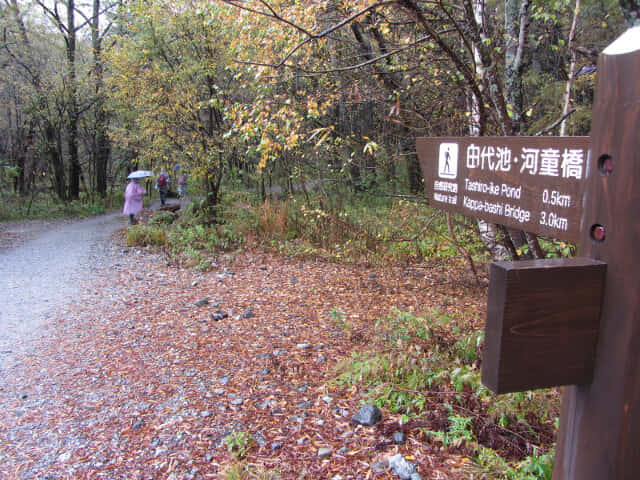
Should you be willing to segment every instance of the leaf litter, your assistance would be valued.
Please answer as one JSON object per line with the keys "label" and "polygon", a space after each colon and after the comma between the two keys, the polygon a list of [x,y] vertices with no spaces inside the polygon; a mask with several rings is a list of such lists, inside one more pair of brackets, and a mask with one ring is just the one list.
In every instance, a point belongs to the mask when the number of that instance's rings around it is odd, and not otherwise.
{"label": "leaf litter", "polygon": [[[221,478],[225,468],[236,461],[225,440],[236,432],[248,432],[252,441],[247,447],[246,462],[279,472],[282,478],[332,479],[397,478],[387,469],[377,469],[374,464],[399,452],[412,460],[427,478],[457,479],[466,462],[464,455],[450,454],[410,429],[407,442],[399,445],[389,440],[400,416],[388,411],[378,427],[354,426],[350,418],[360,407],[367,393],[354,388],[338,388],[331,383],[335,365],[356,350],[368,347],[376,320],[387,316],[392,309],[411,310],[418,316],[435,308],[452,312],[461,305],[482,326],[485,293],[463,266],[454,263],[429,267],[345,265],[290,258],[253,250],[219,258],[215,270],[203,273],[168,264],[162,254],[144,248],[121,248],[122,256],[115,263],[96,270],[85,286],[85,294],[61,313],[39,341],[9,369],[1,372],[0,477],[5,478],[180,479]],[[349,333],[331,319],[330,310],[338,308],[351,327]]]}

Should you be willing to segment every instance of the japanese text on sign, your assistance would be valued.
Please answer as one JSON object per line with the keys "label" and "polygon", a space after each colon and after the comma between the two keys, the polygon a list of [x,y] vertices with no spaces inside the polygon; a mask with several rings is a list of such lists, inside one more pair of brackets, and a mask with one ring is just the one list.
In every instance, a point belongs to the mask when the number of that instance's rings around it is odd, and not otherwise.
{"label": "japanese text on sign", "polygon": [[482,146],[472,144],[467,147],[466,154],[466,168],[504,172],[510,172],[513,167],[519,168],[519,172],[531,175],[582,179],[584,174],[584,150],[568,148],[561,149],[555,148],[532,148],[522,147],[519,156],[514,156],[510,147],[488,145]]}
{"label": "japanese text on sign", "polygon": [[576,241],[580,233],[584,186],[590,174],[589,163],[589,137],[440,137],[436,138],[419,138],[416,143],[426,186],[434,206],[518,229],[572,241]]}

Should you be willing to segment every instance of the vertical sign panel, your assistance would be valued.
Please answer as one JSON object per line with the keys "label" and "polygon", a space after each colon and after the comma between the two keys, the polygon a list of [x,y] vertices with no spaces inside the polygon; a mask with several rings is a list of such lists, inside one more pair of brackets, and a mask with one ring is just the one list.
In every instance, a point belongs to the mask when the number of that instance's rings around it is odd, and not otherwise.
{"label": "vertical sign panel", "polygon": [[417,148],[427,191],[435,207],[518,229],[572,241],[578,241],[580,237],[584,190],[589,174],[589,137],[443,137],[439,138],[417,138]]}

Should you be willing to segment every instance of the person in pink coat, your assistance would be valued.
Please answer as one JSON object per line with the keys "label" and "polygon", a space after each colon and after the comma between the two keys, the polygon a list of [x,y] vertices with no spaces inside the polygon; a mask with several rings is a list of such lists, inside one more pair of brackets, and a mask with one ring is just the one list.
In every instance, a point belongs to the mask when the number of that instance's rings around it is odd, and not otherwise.
{"label": "person in pink coat", "polygon": [[135,222],[135,216],[143,207],[143,201],[142,197],[147,191],[137,183],[137,179],[133,178],[127,186],[125,192],[125,200],[123,214],[129,215],[130,223],[132,226]]}

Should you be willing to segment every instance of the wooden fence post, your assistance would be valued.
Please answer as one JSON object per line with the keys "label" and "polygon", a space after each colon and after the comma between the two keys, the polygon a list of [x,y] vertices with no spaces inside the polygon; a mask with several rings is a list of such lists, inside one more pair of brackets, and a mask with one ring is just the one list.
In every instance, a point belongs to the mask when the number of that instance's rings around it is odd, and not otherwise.
{"label": "wooden fence post", "polygon": [[640,26],[631,29],[604,51],[599,60],[597,85],[593,113],[590,167],[596,169],[589,178],[586,190],[579,255],[607,263],[607,270],[593,380],[590,384],[564,387],[560,430],[553,475],[554,480],[640,480],[640,255],[636,248],[640,248]]}

